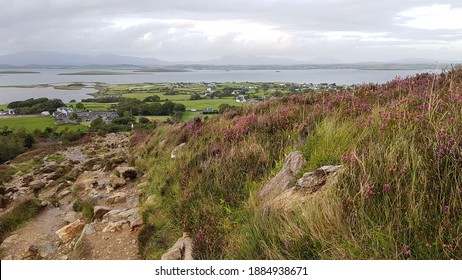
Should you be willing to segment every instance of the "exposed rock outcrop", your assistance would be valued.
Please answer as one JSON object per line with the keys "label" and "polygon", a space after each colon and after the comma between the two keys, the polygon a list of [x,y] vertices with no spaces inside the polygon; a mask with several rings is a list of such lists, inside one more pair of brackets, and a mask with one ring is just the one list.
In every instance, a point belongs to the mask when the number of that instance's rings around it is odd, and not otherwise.
{"label": "exposed rock outcrop", "polygon": [[302,153],[298,151],[294,151],[287,156],[282,167],[281,171],[264,186],[258,191],[257,196],[264,204],[271,200],[282,192],[292,187],[297,174],[301,171],[301,169],[305,163],[304,157]]}
{"label": "exposed rock outcrop", "polygon": [[57,231],[56,232],[56,233],[60,239],[64,242],[66,242],[70,241],[76,237],[80,232],[86,224],[79,219],[75,221],[66,226],[63,227]]}
{"label": "exposed rock outcrop", "polygon": [[176,158],[176,157],[178,154],[179,153],[183,150],[185,145],[186,145],[186,143],[182,143],[176,147],[171,153],[171,157],[172,159]]}
{"label": "exposed rock outcrop", "polygon": [[263,206],[269,208],[290,210],[297,206],[301,205],[309,199],[311,195],[321,190],[327,184],[334,183],[342,166],[338,165],[324,166],[319,168],[312,172],[304,173],[302,177],[297,179],[298,173],[302,170],[305,160],[301,152],[295,151],[288,155],[285,160],[282,170],[257,192],[257,196]]}
{"label": "exposed rock outcrop", "polygon": [[192,239],[186,234],[188,233],[183,233],[183,235],[166,253],[162,255],[161,260],[193,260],[193,255],[192,257],[193,249],[193,244]]}

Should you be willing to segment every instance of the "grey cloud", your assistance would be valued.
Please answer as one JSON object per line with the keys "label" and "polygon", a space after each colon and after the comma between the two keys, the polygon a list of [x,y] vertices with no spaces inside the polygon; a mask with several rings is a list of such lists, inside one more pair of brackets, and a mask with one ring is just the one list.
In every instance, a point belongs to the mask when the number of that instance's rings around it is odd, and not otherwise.
{"label": "grey cloud", "polygon": [[[151,56],[163,59],[204,59],[230,54],[281,56],[308,60],[318,56],[327,56],[348,61],[357,60],[380,60],[420,55],[431,58],[439,56],[449,59],[462,57],[462,50],[457,50],[462,40],[461,30],[423,30],[401,25],[406,19],[398,16],[401,12],[420,6],[430,6],[438,2],[427,0],[396,1],[336,0],[313,1],[293,0],[236,0],[232,1],[188,0],[140,0],[136,1],[116,0],[16,0],[3,6],[0,12],[0,54],[26,50],[48,50],[93,53],[109,52],[128,55]],[[116,26],[114,22],[138,18],[151,19],[124,27]],[[449,0],[442,3],[461,8],[459,1]],[[248,25],[250,31],[238,27],[234,28],[225,24]],[[345,36],[325,36],[336,32]],[[223,27],[223,32],[216,30],[218,25]],[[443,49],[447,50],[445,54],[437,53]],[[267,31],[268,36],[259,36]]]}

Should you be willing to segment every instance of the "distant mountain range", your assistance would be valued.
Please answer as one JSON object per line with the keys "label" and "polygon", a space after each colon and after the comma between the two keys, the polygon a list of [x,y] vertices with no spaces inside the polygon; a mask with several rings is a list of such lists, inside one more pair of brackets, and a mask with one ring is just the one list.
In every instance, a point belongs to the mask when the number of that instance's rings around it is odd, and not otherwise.
{"label": "distant mountain range", "polygon": [[[206,65],[215,66],[232,65],[249,66],[276,65],[287,66],[292,65],[300,67],[302,65],[347,65],[338,60],[326,57],[321,57],[313,59],[309,61],[301,61],[285,58],[277,58],[262,56],[241,56],[229,55],[214,59],[199,61],[165,61],[154,58],[146,58],[131,56],[123,56],[111,54],[91,55],[86,55],[44,51],[26,51],[0,56],[0,67],[4,68],[10,66],[128,66],[165,66],[180,65],[184,66],[189,65]],[[396,60],[388,63],[389,64],[436,64],[436,61],[427,59],[416,58]],[[368,65],[387,64],[385,62],[370,62],[366,63],[347,64],[350,65]],[[448,63],[441,60],[439,63]]]}

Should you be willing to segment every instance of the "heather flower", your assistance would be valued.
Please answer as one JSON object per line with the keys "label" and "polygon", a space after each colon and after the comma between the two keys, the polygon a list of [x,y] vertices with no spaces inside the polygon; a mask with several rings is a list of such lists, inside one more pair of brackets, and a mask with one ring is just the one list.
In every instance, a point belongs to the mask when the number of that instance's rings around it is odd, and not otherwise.
{"label": "heather flower", "polygon": [[409,256],[411,253],[411,251],[408,245],[404,245],[403,248],[403,253],[405,256]]}
{"label": "heather flower", "polygon": [[443,212],[445,212],[445,213],[449,211],[449,206],[447,205],[446,204],[443,208]]}
{"label": "heather flower", "polygon": [[386,193],[390,190],[390,186],[387,182],[385,185],[384,183],[383,192]]}

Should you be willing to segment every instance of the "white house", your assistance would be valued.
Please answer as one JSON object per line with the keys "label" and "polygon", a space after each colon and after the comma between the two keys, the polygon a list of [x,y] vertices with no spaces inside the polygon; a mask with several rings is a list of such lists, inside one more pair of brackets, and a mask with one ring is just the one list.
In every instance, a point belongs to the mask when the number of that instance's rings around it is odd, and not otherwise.
{"label": "white house", "polygon": [[60,107],[55,110],[59,113],[63,113],[64,114],[69,115],[74,111],[73,108],[69,107]]}
{"label": "white house", "polygon": [[236,102],[240,103],[244,103],[247,102],[244,95],[240,95],[236,98]]}

